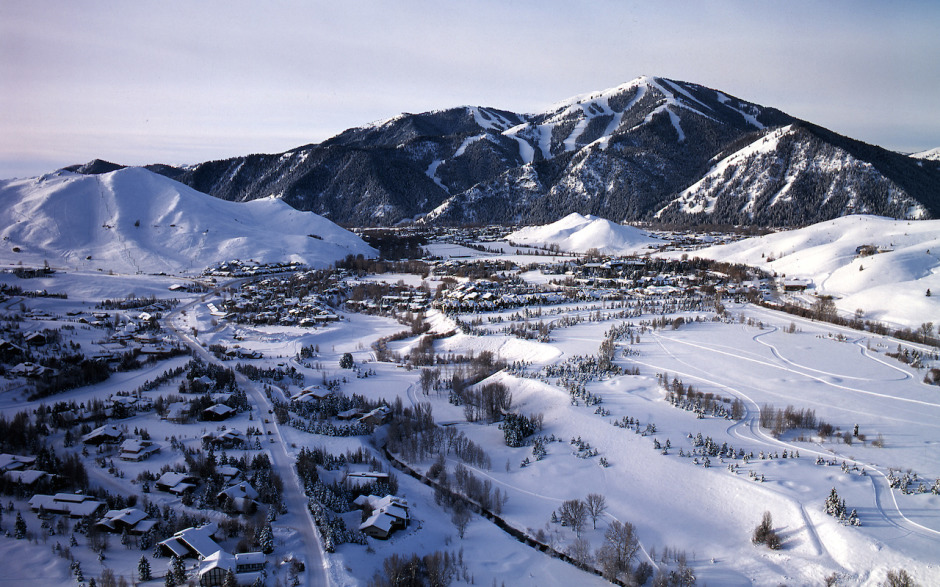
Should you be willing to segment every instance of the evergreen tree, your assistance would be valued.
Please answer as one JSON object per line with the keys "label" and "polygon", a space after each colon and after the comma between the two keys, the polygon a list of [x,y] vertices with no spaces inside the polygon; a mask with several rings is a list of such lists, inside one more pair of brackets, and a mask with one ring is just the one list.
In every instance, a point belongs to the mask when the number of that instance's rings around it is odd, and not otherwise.
{"label": "evergreen tree", "polygon": [[265,524],[260,531],[258,538],[259,545],[262,553],[269,554],[273,552],[274,548],[272,529],[270,524]]}
{"label": "evergreen tree", "polygon": [[14,527],[14,537],[17,539],[22,539],[26,537],[27,527],[25,521],[22,517],[21,513],[17,512],[16,520]]}
{"label": "evergreen tree", "polygon": [[222,587],[238,587],[238,583],[235,574],[232,569],[228,569],[223,582]]}
{"label": "evergreen tree", "polygon": [[138,576],[141,581],[149,581],[152,577],[152,573],[149,561],[147,560],[146,556],[142,555],[139,560],[138,567]]}
{"label": "evergreen tree", "polygon": [[827,514],[840,519],[845,519],[846,509],[844,501],[840,499],[835,488],[832,488],[830,494],[825,503],[825,510]]}
{"label": "evergreen tree", "polygon": [[184,560],[177,556],[174,556],[171,563],[171,573],[167,573],[173,575],[173,580],[175,585],[181,585],[186,583],[186,570]]}

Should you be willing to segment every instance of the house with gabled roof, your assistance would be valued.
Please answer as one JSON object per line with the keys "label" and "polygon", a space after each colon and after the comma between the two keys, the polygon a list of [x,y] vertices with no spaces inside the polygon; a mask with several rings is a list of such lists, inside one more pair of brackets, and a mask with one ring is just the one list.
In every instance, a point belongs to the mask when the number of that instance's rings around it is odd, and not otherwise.
{"label": "house with gabled roof", "polygon": [[250,513],[254,511],[257,506],[256,500],[260,496],[253,486],[244,480],[219,492],[217,498],[221,504],[226,498],[230,499],[236,511]]}
{"label": "house with gabled roof", "polygon": [[202,419],[216,421],[224,420],[235,414],[236,410],[224,404],[218,403],[202,411]]}
{"label": "house with gabled roof", "polygon": [[380,497],[372,495],[366,496],[358,496],[354,502],[357,506],[362,507],[368,506],[372,508],[372,515],[359,526],[360,531],[370,536],[381,539],[387,539],[395,530],[406,528],[410,521],[407,501],[392,495]]}
{"label": "house with gabled roof", "polygon": [[20,470],[32,466],[35,462],[36,458],[32,456],[27,456],[3,453],[0,453],[0,472]]}
{"label": "house with gabled roof", "polygon": [[179,531],[170,538],[158,543],[161,552],[168,556],[176,556],[180,558],[206,558],[222,549],[215,541],[215,535],[219,530],[218,526],[214,521],[197,528],[192,527]]}
{"label": "house with gabled roof", "polygon": [[127,439],[121,445],[121,451],[119,458],[123,460],[140,462],[147,459],[151,456],[160,452],[160,446],[148,440],[136,439]]}
{"label": "house with gabled roof", "polygon": [[168,471],[161,476],[155,483],[155,487],[159,490],[178,495],[190,490],[195,489],[198,478],[188,473]]}
{"label": "house with gabled roof", "polygon": [[92,497],[81,494],[60,493],[53,495],[36,494],[29,501],[30,508],[36,512],[42,511],[55,514],[67,515],[73,518],[81,518],[87,516],[92,516],[99,512],[107,509],[107,504],[96,500]]}
{"label": "house with gabled roof", "polygon": [[112,425],[105,425],[94,430],[82,438],[83,443],[89,445],[98,446],[102,444],[116,444],[122,441],[124,436],[122,431]]}
{"label": "house with gabled roof", "polygon": [[231,570],[235,575],[236,580],[239,585],[251,585],[259,578],[266,562],[264,553],[259,552],[239,553],[232,555],[222,549],[204,559],[198,573],[200,587],[214,587],[223,585],[227,574]]}
{"label": "house with gabled roof", "polygon": [[246,441],[246,435],[237,429],[226,429],[219,431],[210,431],[202,436],[202,442],[204,446],[213,446],[217,448],[224,448],[228,449],[242,446]]}
{"label": "house with gabled roof", "polygon": [[125,532],[132,535],[142,535],[151,529],[157,524],[156,520],[147,519],[147,514],[143,511],[137,508],[126,508],[119,510],[110,510],[96,523],[96,527],[100,530],[115,533],[120,533]]}

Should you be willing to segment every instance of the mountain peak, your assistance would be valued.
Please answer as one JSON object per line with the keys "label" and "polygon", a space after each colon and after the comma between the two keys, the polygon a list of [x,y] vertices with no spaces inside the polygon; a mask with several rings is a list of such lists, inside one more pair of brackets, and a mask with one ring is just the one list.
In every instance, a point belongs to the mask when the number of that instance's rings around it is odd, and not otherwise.
{"label": "mountain peak", "polygon": [[126,166],[96,158],[84,164],[76,164],[63,168],[63,170],[86,175],[94,175],[107,173],[124,168]]}

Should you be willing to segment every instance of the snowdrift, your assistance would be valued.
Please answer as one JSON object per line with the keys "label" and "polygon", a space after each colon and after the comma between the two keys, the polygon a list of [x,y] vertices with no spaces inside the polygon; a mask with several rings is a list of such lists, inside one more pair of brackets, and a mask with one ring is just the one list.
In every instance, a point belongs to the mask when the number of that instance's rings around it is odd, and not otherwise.
{"label": "snowdrift", "polygon": [[0,181],[0,221],[2,241],[0,263],[37,265],[47,261],[54,267],[134,273],[177,273],[198,272],[208,266],[234,258],[259,262],[295,261],[321,268],[349,254],[375,255],[375,251],[357,236],[314,213],[298,211],[273,196],[245,203],[224,201],[196,191],[173,180],[141,168],[128,168],[100,175],[82,175],[64,171],[24,180]]}
{"label": "snowdrift", "polygon": [[542,246],[556,244],[564,251],[583,253],[592,248],[598,249],[602,254],[613,255],[628,255],[646,251],[663,242],[646,232],[633,227],[621,225],[595,216],[573,213],[551,224],[523,228],[507,236],[507,240],[517,243]]}

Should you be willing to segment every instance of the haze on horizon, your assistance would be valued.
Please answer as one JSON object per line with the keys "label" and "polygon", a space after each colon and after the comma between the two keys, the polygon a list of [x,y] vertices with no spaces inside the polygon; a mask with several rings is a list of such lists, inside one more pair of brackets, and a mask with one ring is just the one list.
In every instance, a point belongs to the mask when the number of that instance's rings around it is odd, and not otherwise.
{"label": "haze on horizon", "polygon": [[343,130],[400,114],[468,105],[482,105],[529,113],[571,96],[611,87],[645,74],[695,82],[800,117],[857,139],[906,153],[940,146],[940,34],[940,2],[790,2],[777,4],[737,1],[648,3],[603,1],[586,6],[556,1],[442,3],[419,0],[393,4],[369,0],[355,3],[301,2],[73,2],[43,0],[24,2],[0,1],[0,178],[32,176],[96,158],[134,165],[159,162],[181,164],[262,152],[275,153],[328,138]]}

